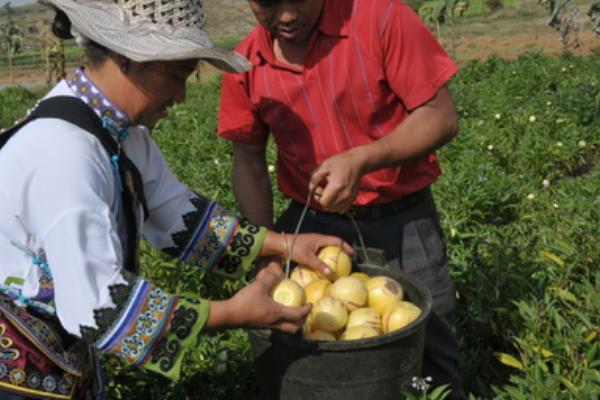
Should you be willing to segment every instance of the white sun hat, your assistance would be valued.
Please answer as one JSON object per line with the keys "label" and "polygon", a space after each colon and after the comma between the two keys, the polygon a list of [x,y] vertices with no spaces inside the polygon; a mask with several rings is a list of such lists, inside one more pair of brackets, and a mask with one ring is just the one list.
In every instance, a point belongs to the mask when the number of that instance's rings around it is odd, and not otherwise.
{"label": "white sun hat", "polygon": [[177,60],[198,58],[204,59],[218,68],[231,72],[243,72],[248,70],[251,66],[248,60],[239,54],[215,47],[208,35],[201,29],[204,22],[204,14],[201,0],[39,0],[64,12],[70,20],[73,36],[93,41],[119,54],[137,62]]}

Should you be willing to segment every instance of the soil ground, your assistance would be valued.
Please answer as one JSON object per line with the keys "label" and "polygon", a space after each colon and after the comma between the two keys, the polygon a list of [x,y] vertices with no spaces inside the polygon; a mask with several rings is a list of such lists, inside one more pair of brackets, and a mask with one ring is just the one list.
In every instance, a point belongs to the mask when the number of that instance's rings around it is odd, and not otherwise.
{"label": "soil ground", "polygon": [[[600,37],[595,36],[585,13],[588,2],[584,0],[578,0],[577,4],[580,8],[581,31],[578,36],[580,45],[577,49],[561,43],[558,33],[547,25],[548,12],[534,0],[527,0],[497,11],[457,18],[454,25],[447,24],[440,27],[432,26],[431,30],[436,34],[445,48],[456,60],[460,64],[473,59],[482,60],[494,56],[511,59],[529,51],[539,51],[549,55],[558,55],[566,51],[578,56],[589,54],[600,47]],[[245,2],[237,0],[207,0],[207,14],[214,16],[206,28],[213,37],[226,36],[242,38],[252,28],[254,21]],[[44,71],[38,69],[20,67],[15,74],[15,83],[29,87],[45,87]],[[211,80],[217,71],[205,64],[200,71],[201,81]],[[0,88],[10,86],[12,82],[6,71],[0,71]],[[573,34],[569,39],[571,45],[574,39]],[[68,70],[74,69],[75,65],[71,65]]]}

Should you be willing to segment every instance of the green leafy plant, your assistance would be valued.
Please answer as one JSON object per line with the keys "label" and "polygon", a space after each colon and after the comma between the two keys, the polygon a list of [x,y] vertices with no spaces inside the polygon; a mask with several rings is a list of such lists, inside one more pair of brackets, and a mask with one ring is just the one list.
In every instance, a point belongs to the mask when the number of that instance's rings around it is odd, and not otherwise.
{"label": "green leafy plant", "polygon": [[405,390],[401,393],[405,396],[406,400],[445,400],[450,394],[450,390],[446,384],[432,389],[431,387],[432,381],[430,377],[423,378],[413,377],[411,384],[411,390]]}

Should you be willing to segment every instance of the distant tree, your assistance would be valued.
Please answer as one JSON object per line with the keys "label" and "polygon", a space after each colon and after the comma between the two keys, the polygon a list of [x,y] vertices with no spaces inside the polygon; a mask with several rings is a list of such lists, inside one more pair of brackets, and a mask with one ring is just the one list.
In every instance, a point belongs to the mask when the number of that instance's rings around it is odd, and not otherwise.
{"label": "distant tree", "polygon": [[27,33],[30,35],[34,36],[39,34],[40,33],[38,27],[34,25],[31,25],[27,27]]}
{"label": "distant tree", "polygon": [[486,0],[484,1],[489,10],[494,11],[495,11],[504,7],[503,6],[502,0]]}
{"label": "distant tree", "polygon": [[[572,0],[538,0],[538,4],[545,7],[550,15],[548,25],[555,29],[558,33],[561,41],[565,48],[578,48],[581,44],[579,36],[583,26],[581,18],[582,13],[580,7]],[[592,0],[587,10],[587,15],[590,19],[592,23],[592,28],[597,37],[600,37],[600,0]]]}
{"label": "distant tree", "polygon": [[598,36],[600,36],[600,0],[593,0],[587,11],[587,14],[592,21],[593,25],[593,29],[594,33]]}
{"label": "distant tree", "polygon": [[21,50],[24,36],[23,30],[15,24],[13,17],[14,13],[10,2],[8,2],[3,7],[8,20],[0,24],[0,47],[4,50],[7,55],[9,67],[9,72],[12,84],[16,83],[15,82],[13,68],[13,61],[16,54]]}
{"label": "distant tree", "polygon": [[455,41],[456,37],[454,28],[455,24],[455,18],[460,17],[465,13],[468,8],[469,4],[468,0],[440,0],[433,3],[427,3],[421,6],[418,11],[419,16],[426,24],[435,26],[438,38],[442,39],[442,25],[449,24],[451,35],[452,56],[456,58],[456,46]]}
{"label": "distant tree", "polygon": [[43,50],[45,77],[47,86],[51,87],[66,76],[66,59],[64,41],[56,37],[52,32],[46,20],[42,19],[38,19],[34,28],[39,33],[30,39],[35,45],[35,47]]}
{"label": "distant tree", "polygon": [[54,37],[47,41],[44,47],[44,55],[45,59],[47,76],[46,77],[46,82],[49,87],[55,84],[66,77],[66,65],[64,44],[63,40]]}

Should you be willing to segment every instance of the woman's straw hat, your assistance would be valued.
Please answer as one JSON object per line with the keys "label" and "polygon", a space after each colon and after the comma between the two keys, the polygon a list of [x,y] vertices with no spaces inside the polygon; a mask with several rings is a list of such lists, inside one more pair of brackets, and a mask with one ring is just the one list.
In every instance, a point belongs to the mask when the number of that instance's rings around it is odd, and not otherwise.
{"label": "woman's straw hat", "polygon": [[201,29],[204,21],[204,14],[201,0],[40,0],[63,11],[68,17],[71,23],[71,31],[76,38],[93,41],[119,54],[137,62],[191,59],[196,58],[204,59],[219,68],[231,72],[242,72],[251,68],[248,60],[236,53],[216,48],[206,33]]}

